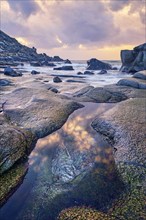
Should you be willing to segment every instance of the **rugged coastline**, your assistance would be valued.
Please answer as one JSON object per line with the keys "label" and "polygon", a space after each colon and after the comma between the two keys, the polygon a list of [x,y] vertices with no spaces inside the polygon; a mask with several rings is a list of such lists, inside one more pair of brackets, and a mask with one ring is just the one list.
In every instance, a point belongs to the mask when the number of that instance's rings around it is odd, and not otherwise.
{"label": "rugged coastline", "polygon": [[[32,150],[33,150],[38,139],[48,136],[48,141],[51,134],[62,127],[66,122],[69,116],[76,110],[82,108],[82,112],[86,111],[83,104],[94,103],[106,103],[107,106],[114,102],[114,105],[99,114],[91,116],[89,126],[91,125],[93,129],[105,139],[106,145],[111,146],[104,149],[111,155],[112,160],[107,159],[101,166],[98,166],[98,159],[91,163],[94,159],[92,154],[98,155],[96,147],[82,154],[75,149],[73,142],[70,142],[70,147],[56,150],[55,156],[52,157],[50,151],[49,165],[53,166],[52,170],[45,170],[40,174],[38,182],[34,189],[34,199],[37,193],[37,198],[36,207],[27,213],[23,213],[24,219],[28,218],[35,219],[39,212],[39,200],[46,192],[46,198],[43,202],[44,207],[42,216],[46,219],[46,203],[51,210],[53,204],[57,206],[58,201],[63,201],[62,209],[72,206],[89,205],[94,208],[96,202],[98,211],[84,207],[82,208],[71,208],[61,212],[58,219],[80,219],[78,218],[87,219],[86,212],[90,213],[88,219],[107,219],[115,219],[132,220],[136,217],[138,219],[145,219],[144,205],[145,199],[145,183],[146,167],[145,148],[146,144],[145,139],[145,124],[146,96],[145,92],[146,86],[146,73],[142,64],[141,72],[137,72],[129,79],[120,80],[117,84],[100,87],[86,86],[83,84],[78,90],[68,95],[55,93],[54,82],[49,84],[51,89],[48,89],[48,82],[41,82],[38,77],[31,74],[27,76],[23,72],[23,76],[15,77],[2,74],[1,83],[1,104],[0,123],[1,129],[0,168],[1,177],[0,184],[1,191],[0,200],[0,205],[4,204],[10,195],[16,190],[16,186],[21,184],[29,166],[21,160],[27,159]],[[95,60],[91,62],[87,61],[91,71],[98,66],[99,62]],[[55,177],[52,183],[48,176],[48,187],[46,176],[51,171]],[[142,50],[143,47],[145,52],[145,45],[136,48],[136,53],[144,54]],[[67,203],[68,193],[77,202]],[[59,165],[66,168],[60,172],[57,166]],[[11,60],[2,60],[2,65],[6,66],[6,62]],[[47,197],[48,189],[50,194],[51,200]],[[83,200],[79,197],[79,193],[84,196]],[[56,208],[56,213],[61,210]],[[35,57],[31,61],[37,61]],[[134,73],[136,68],[132,66]],[[76,164],[72,163],[76,158]],[[99,192],[95,186],[97,183]],[[103,152],[105,159],[107,155]],[[144,60],[142,55],[138,55]],[[107,65],[107,69],[112,67]],[[104,174],[105,166],[107,169]],[[67,135],[71,137],[72,133]],[[81,144],[85,145],[85,141]],[[87,145],[91,145],[90,141]],[[114,195],[117,191],[117,196]],[[51,59],[51,62],[55,60]],[[86,121],[86,115],[84,115]]]}

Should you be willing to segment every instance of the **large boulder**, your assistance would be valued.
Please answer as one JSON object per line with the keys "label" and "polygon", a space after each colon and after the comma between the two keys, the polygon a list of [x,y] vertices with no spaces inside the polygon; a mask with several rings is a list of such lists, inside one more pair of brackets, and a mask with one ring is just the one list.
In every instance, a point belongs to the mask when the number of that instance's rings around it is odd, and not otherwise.
{"label": "large boulder", "polygon": [[72,62],[68,59],[66,59],[65,62],[65,64],[72,64]]}
{"label": "large boulder", "polygon": [[16,72],[13,68],[9,67],[6,67],[4,70],[4,75],[15,77],[22,76],[22,73],[18,72]]}
{"label": "large boulder", "polygon": [[102,69],[107,70],[111,70],[112,68],[113,67],[109,64],[98,60],[94,58],[93,58],[88,61],[87,62],[88,65],[87,70],[104,70]]}
{"label": "large boulder", "polygon": [[138,72],[139,71],[146,70],[146,43],[145,43],[141,45],[136,47],[132,50],[122,50],[121,52],[121,56],[122,66],[120,70],[123,72],[132,73]]}

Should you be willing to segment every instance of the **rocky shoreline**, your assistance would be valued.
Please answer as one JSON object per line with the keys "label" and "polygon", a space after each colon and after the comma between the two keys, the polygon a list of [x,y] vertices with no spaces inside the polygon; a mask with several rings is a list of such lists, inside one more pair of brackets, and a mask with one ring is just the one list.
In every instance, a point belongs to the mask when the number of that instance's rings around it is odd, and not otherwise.
{"label": "rocky shoreline", "polygon": [[[108,107],[113,102],[115,106],[106,111],[86,119],[86,115],[83,115],[89,124],[87,125],[101,135],[105,141],[102,154],[98,154],[98,147],[91,144],[93,141],[86,130],[82,131],[80,126],[77,124],[79,133],[73,135],[73,124],[64,129],[63,137],[70,145],[66,147],[62,146],[62,142],[57,143],[60,148],[55,146],[53,153],[49,149],[49,155],[47,160],[42,165],[46,164],[47,170],[40,166],[43,170],[38,178],[38,182],[34,188],[33,193],[33,203],[37,194],[37,200],[34,207],[30,211],[31,203],[27,213],[23,213],[24,219],[28,219],[35,220],[39,212],[40,202],[41,201],[42,211],[40,219],[47,216],[46,203],[50,210],[55,207],[55,215],[59,214],[59,220],[84,219],[88,220],[95,219],[110,219],[133,220],[134,218],[144,220],[145,216],[146,168],[145,112],[146,108],[146,95],[145,91],[146,87],[145,56],[145,44],[134,49],[134,52],[126,52],[127,56],[122,54],[123,69],[132,68],[128,71],[136,72],[131,79],[121,79],[117,84],[104,86],[105,87],[81,86],[79,90],[67,96],[59,93],[58,89],[54,87],[54,83],[62,82],[60,78],[53,78],[53,84],[48,85],[48,80],[41,83],[36,73],[25,76],[25,74],[18,77],[15,71],[8,69],[15,75],[11,76],[7,74],[3,75],[0,81],[1,86],[0,135],[1,140],[0,153],[0,173],[1,177],[0,184],[0,205],[2,206],[22,182],[28,170],[27,158],[34,148],[38,140],[47,136],[51,144],[51,134],[62,127],[67,121],[68,117],[76,110],[84,107],[83,103],[106,103]],[[24,54],[30,53],[29,62],[44,62],[44,58],[48,62],[58,58],[51,59],[45,55],[37,55],[35,48],[31,49],[21,45],[13,39],[9,38],[1,31],[2,38],[10,43],[14,43],[23,53],[22,59],[4,59],[1,57],[2,62],[5,66],[7,61],[13,64],[17,61],[26,61]],[[106,75],[106,69],[113,69],[110,65],[92,58],[88,63],[87,70],[102,69]],[[81,145],[75,148],[74,140],[82,135],[83,134]],[[72,70],[72,66],[64,67],[59,70]],[[67,209],[58,214],[63,209],[72,206],[73,203],[75,207]],[[83,152],[77,148],[83,147],[88,147]],[[93,209],[84,207],[90,204]],[[139,68],[140,72],[137,72],[136,64]],[[129,53],[136,59],[131,59]],[[68,202],[68,197],[74,202]],[[71,63],[68,59],[66,62],[70,65]],[[86,71],[79,75],[86,75]],[[77,76],[82,79],[85,76]],[[60,208],[57,207],[60,200]],[[88,71],[89,76],[93,73]],[[15,53],[18,48],[14,48]],[[18,58],[22,55],[18,53]],[[54,218],[50,213],[50,218]],[[88,212],[89,217],[85,214]],[[76,207],[82,205],[83,207]],[[94,210],[96,207],[98,211]]]}

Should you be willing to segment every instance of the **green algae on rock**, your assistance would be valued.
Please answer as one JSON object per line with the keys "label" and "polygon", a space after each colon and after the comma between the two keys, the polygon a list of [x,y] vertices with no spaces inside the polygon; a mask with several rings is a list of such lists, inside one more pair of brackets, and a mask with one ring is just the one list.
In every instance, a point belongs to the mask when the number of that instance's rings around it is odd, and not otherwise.
{"label": "green algae on rock", "polygon": [[26,162],[22,162],[15,164],[12,168],[0,176],[0,206],[4,204],[9,197],[17,188],[22,182],[28,169],[28,163]]}
{"label": "green algae on rock", "polygon": [[84,207],[72,207],[74,208],[69,208],[62,211],[59,215],[57,219],[60,220],[114,220],[116,219],[112,216],[110,216],[102,212],[100,212],[96,210],[90,208]]}

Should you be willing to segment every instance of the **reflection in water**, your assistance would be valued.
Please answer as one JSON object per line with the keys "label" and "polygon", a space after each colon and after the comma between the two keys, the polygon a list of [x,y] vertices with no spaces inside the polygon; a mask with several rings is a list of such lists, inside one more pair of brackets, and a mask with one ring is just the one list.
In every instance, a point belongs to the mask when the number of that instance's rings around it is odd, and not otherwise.
{"label": "reflection in water", "polygon": [[[115,171],[112,147],[105,143],[101,138],[91,127],[90,125],[94,118],[96,116],[105,111],[109,106],[113,107],[113,104],[99,104],[85,103],[85,108],[78,110],[71,115],[65,125],[59,130],[44,138],[39,140],[36,147],[32,152],[29,158],[29,170],[22,185],[1,210],[0,214],[3,220],[9,220],[7,219],[17,220],[29,219],[34,220],[38,219],[45,220],[54,220],[60,210],[70,206],[84,204],[82,205],[94,206],[99,209],[104,207],[115,197],[114,193],[117,193],[116,187],[113,182],[117,183],[117,177]],[[26,192],[27,192],[27,196],[25,198],[20,196]],[[13,205],[15,202],[15,213]],[[21,203],[21,207],[17,204]]]}

